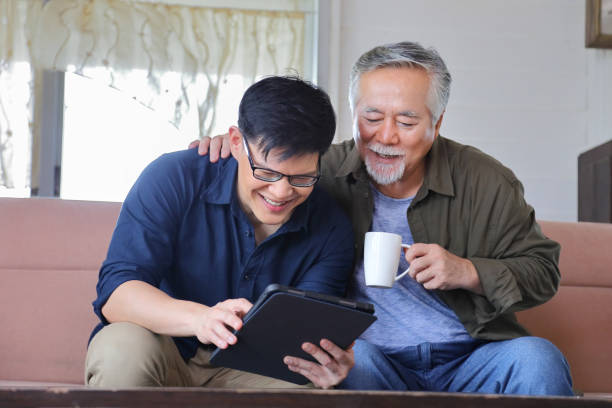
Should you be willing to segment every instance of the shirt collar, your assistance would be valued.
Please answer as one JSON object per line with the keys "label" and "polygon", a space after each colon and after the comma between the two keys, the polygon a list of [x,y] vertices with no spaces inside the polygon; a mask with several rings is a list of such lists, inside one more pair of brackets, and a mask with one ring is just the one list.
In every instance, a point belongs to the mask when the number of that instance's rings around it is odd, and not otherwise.
{"label": "shirt collar", "polygon": [[[446,146],[448,140],[438,135],[425,158],[426,164],[425,178],[421,190],[430,190],[443,195],[454,196],[454,188],[451,174],[448,154]],[[350,175],[358,180],[368,180],[368,175],[360,155],[356,144],[353,140],[350,150],[336,172],[335,177],[345,177]]]}
{"label": "shirt collar", "polygon": [[[227,159],[221,159],[216,166],[218,168],[216,176],[200,197],[207,203],[223,205],[230,205],[234,215],[240,213],[247,219],[240,205],[236,187],[237,177],[238,163],[232,156]],[[314,189],[310,196],[301,204],[296,208],[288,221],[280,227],[279,231],[287,232],[301,230],[308,231],[308,222],[310,211],[310,201],[315,192]]]}
{"label": "shirt collar", "polygon": [[217,164],[210,164],[209,171],[210,171],[216,168],[216,175],[213,180],[208,186],[202,194],[202,198],[205,202],[213,204],[230,204],[235,189],[237,170],[237,161],[232,157],[225,159],[220,159]]}
{"label": "shirt collar", "polygon": [[308,219],[309,217],[311,204],[310,204],[312,197],[315,193],[314,188],[313,190],[307,199],[295,209],[289,220],[284,224],[283,224],[279,230],[281,232],[292,232],[302,230],[308,233]]}

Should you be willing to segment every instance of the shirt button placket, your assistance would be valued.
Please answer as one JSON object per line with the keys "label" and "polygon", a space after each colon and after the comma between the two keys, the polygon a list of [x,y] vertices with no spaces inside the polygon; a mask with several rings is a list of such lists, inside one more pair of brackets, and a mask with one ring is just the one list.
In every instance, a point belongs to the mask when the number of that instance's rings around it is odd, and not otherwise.
{"label": "shirt button placket", "polygon": [[[243,274],[243,279],[244,281],[248,281],[250,279],[251,275],[248,270],[248,264],[246,268],[245,266],[245,270]],[[248,228],[245,232],[246,237],[250,238],[252,235],[252,231],[249,229]]]}
{"label": "shirt button placket", "polygon": [[244,268],[242,274],[239,285],[240,289],[240,293],[242,297],[249,298],[252,294],[253,287],[255,283],[255,279],[256,275],[258,260],[258,255],[255,251],[251,256]]}
{"label": "shirt button placket", "polygon": [[252,269],[248,264],[243,271],[242,275],[239,281],[239,296],[242,297],[247,298],[250,296],[253,283],[253,278]]}
{"label": "shirt button placket", "polygon": [[[245,268],[245,270],[243,274],[243,279],[244,281],[248,281],[251,277],[253,275],[249,273],[249,269],[247,264],[247,268]],[[251,229],[246,231],[246,236],[249,237],[253,236],[252,235]]]}

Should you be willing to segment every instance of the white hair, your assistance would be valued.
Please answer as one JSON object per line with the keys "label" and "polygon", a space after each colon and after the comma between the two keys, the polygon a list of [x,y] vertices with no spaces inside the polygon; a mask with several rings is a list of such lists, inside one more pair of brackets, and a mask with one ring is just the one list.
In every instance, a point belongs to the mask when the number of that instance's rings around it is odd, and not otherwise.
{"label": "white hair", "polygon": [[356,61],[352,68],[350,76],[349,97],[350,110],[353,115],[358,95],[358,86],[362,74],[382,68],[389,67],[395,67],[399,68],[406,67],[420,67],[427,72],[431,80],[428,95],[427,106],[431,115],[432,125],[436,124],[444,111],[448,102],[450,92],[451,76],[444,62],[436,50],[432,48],[426,49],[416,42],[399,42],[376,47],[365,53]]}

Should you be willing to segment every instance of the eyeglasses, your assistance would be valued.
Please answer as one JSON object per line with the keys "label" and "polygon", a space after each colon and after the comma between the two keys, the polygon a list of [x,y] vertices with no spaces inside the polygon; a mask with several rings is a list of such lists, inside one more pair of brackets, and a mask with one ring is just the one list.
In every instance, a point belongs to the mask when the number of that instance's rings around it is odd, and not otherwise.
{"label": "eyeglasses", "polygon": [[284,177],[287,177],[289,184],[295,187],[309,187],[314,185],[319,179],[320,175],[315,176],[309,175],[288,175],[266,168],[255,166],[251,157],[250,149],[245,137],[243,136],[242,138],[249,163],[255,178],[266,182],[275,182]]}

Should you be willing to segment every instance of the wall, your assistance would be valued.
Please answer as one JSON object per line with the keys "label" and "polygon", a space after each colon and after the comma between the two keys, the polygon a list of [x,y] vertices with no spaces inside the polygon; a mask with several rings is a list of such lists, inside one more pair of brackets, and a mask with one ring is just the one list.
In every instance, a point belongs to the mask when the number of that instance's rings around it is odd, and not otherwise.
{"label": "wall", "polygon": [[348,73],[352,64],[361,53],[379,44],[404,40],[417,41],[426,46],[434,46],[445,60],[454,78],[450,99],[441,133],[460,142],[473,145],[494,156],[514,171],[524,184],[527,201],[534,206],[538,219],[573,221],[577,219],[577,157],[581,152],[612,138],[612,50],[585,49],[584,45],[585,3],[578,0],[377,0],[330,0],[329,61],[324,62],[335,69],[339,78],[329,78],[331,98],[338,100],[339,125],[337,139],[342,140],[350,137],[350,115],[347,102]]}

